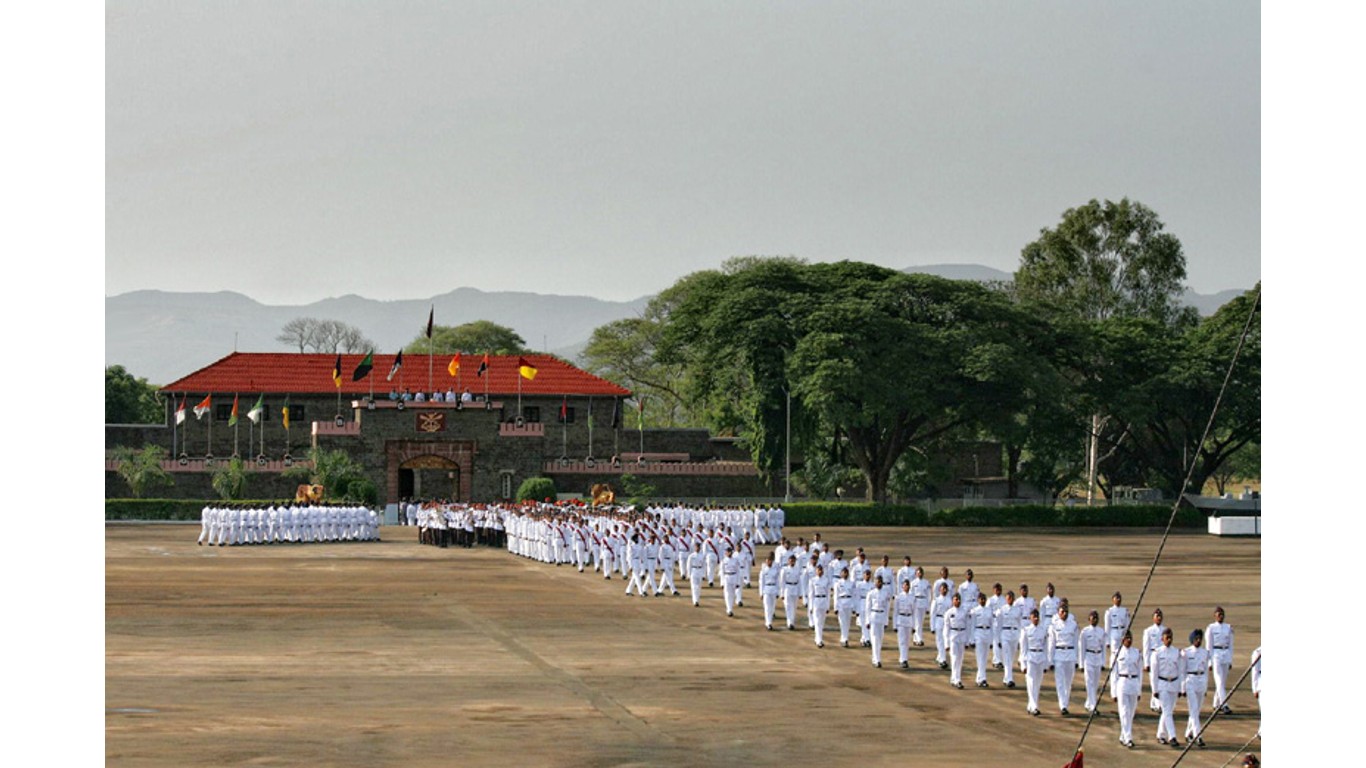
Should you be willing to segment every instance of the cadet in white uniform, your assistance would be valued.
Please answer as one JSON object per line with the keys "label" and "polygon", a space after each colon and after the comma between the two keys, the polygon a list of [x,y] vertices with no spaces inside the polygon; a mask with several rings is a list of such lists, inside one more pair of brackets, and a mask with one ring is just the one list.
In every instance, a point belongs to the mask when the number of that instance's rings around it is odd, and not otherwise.
{"label": "cadet in white uniform", "polygon": [[1231,626],[1225,622],[1225,614],[1222,607],[1216,607],[1213,615],[1214,621],[1205,628],[1205,636],[1210,654],[1210,665],[1215,687],[1215,695],[1212,707],[1224,714],[1228,714],[1232,711],[1227,705],[1227,677],[1232,665],[1234,649],[1234,632]]}
{"label": "cadet in white uniform", "polygon": [[789,554],[787,564],[780,570],[780,587],[784,605],[786,622],[788,630],[796,630],[795,624],[801,577],[796,554]]}
{"label": "cadet in white uniform", "polygon": [[[1145,663],[1145,673],[1150,671],[1148,664],[1153,652],[1161,646],[1161,635],[1168,629],[1163,623],[1163,614],[1160,608],[1156,608],[1153,614],[1153,624],[1144,630],[1142,638],[1142,650]],[[1160,702],[1156,690],[1153,688],[1149,708],[1154,711],[1160,711]]]}
{"label": "cadet in white uniform", "polygon": [[727,616],[733,617],[735,605],[740,587],[740,562],[742,558],[735,554],[733,547],[727,546],[720,566],[724,598]]}
{"label": "cadet in white uniform", "polygon": [[848,567],[842,567],[840,573],[840,577],[835,583],[835,592],[836,608],[840,631],[841,645],[848,648],[851,621],[856,599],[856,584],[850,574]]}
{"label": "cadet in white uniform", "polygon": [[1150,654],[1148,664],[1151,674],[1151,686],[1159,702],[1161,714],[1158,722],[1157,735],[1159,743],[1170,744],[1175,748],[1180,749],[1174,726],[1174,710],[1180,687],[1181,669],[1181,652],[1172,645],[1173,634],[1171,628],[1164,628],[1161,635],[1161,645]]}
{"label": "cadet in white uniform", "polygon": [[851,576],[855,581],[855,599],[853,609],[857,619],[860,630],[860,645],[867,648],[870,644],[870,638],[866,611],[867,603],[867,597],[874,589],[871,569],[864,569],[860,571],[861,576],[854,576],[851,565]]}
{"label": "cadet in white uniform", "polygon": [[1008,688],[1014,688],[1014,661],[1020,639],[1021,624],[1023,619],[1020,609],[1020,604],[1015,601],[1014,591],[1007,591],[1005,601],[996,612],[997,631],[1000,638],[1001,657],[1005,662],[1003,674],[1003,684]]}
{"label": "cadet in white uniform", "polygon": [[1113,658],[1120,646],[1123,636],[1129,629],[1130,619],[1128,609],[1122,605],[1122,597],[1119,592],[1115,592],[1112,597],[1112,606],[1106,610],[1104,616],[1103,627],[1107,635],[1108,657]]}
{"label": "cadet in white uniform", "polygon": [[1115,682],[1114,694],[1117,698],[1120,724],[1120,743],[1129,748],[1133,747],[1133,727],[1137,704],[1142,686],[1142,674],[1144,663],[1140,649],[1134,648],[1132,633],[1126,630],[1121,637],[1121,643],[1113,659],[1112,666]]}
{"label": "cadet in white uniform", "polygon": [[922,648],[924,644],[923,635],[925,617],[930,608],[931,598],[931,583],[924,578],[924,571],[922,567],[916,567],[914,577],[910,583],[910,589],[913,599],[912,615],[913,638],[914,645]]}
{"label": "cadet in white uniform", "polygon": [[951,673],[950,684],[962,690],[962,669],[967,641],[971,627],[968,609],[963,606],[961,594],[956,592],[951,598],[952,604],[944,614],[943,619]]}
{"label": "cadet in white uniform", "polygon": [[832,584],[831,578],[826,574],[823,566],[817,564],[815,573],[808,580],[808,596],[807,600],[810,613],[813,619],[814,639],[817,647],[824,648],[823,634],[826,621],[830,608],[830,596]]}
{"label": "cadet in white uniform", "polygon": [[1105,630],[1099,626],[1099,612],[1092,610],[1088,616],[1088,625],[1082,629],[1079,638],[1079,650],[1087,695],[1084,707],[1088,712],[1095,710],[1099,703],[1099,693],[1106,656],[1105,650],[1108,644]]}
{"label": "cadet in white uniform", "polygon": [[869,592],[865,602],[865,619],[868,623],[869,633],[869,641],[872,652],[872,663],[874,667],[881,668],[881,655],[882,643],[888,618],[888,614],[892,600],[890,594],[884,588],[884,583],[880,577],[874,577],[874,587]]}
{"label": "cadet in white uniform", "polygon": [[776,567],[774,554],[770,553],[761,567],[759,578],[759,587],[763,605],[765,626],[768,631],[774,630],[773,623],[776,610],[776,604],[779,591],[779,578],[780,570]]}
{"label": "cadet in white uniform", "polygon": [[936,648],[936,661],[942,669],[946,669],[948,665],[946,654],[948,646],[947,639],[947,633],[943,618],[948,609],[952,606],[951,587],[946,581],[940,580],[938,587],[939,592],[931,604],[931,629],[935,636]]}
{"label": "cadet in white uniform", "polygon": [[1050,623],[1048,648],[1049,666],[1055,674],[1055,685],[1061,715],[1068,715],[1071,693],[1077,660],[1077,649],[1079,630],[1074,618],[1070,616],[1066,602],[1061,602],[1058,609],[1058,616]]}
{"label": "cadet in white uniform", "polygon": [[1209,650],[1203,647],[1203,632],[1199,629],[1194,629],[1189,636],[1190,646],[1181,651],[1182,678],[1181,691],[1186,699],[1188,710],[1188,719],[1185,731],[1185,737],[1188,744],[1193,741],[1202,749],[1206,746],[1201,735],[1200,714],[1208,684],[1207,675],[1211,660]]}
{"label": "cadet in white uniform", "polygon": [[896,629],[899,654],[899,663],[902,668],[908,668],[909,650],[913,628],[914,606],[914,597],[911,591],[911,580],[899,581],[900,590],[893,603],[894,623]]}
{"label": "cadet in white uniform", "polygon": [[1026,677],[1027,701],[1027,711],[1032,715],[1036,716],[1040,715],[1039,704],[1042,678],[1048,664],[1048,648],[1049,630],[1040,623],[1039,610],[1033,609],[1030,613],[1030,621],[1022,630],[1020,636],[1020,666]]}

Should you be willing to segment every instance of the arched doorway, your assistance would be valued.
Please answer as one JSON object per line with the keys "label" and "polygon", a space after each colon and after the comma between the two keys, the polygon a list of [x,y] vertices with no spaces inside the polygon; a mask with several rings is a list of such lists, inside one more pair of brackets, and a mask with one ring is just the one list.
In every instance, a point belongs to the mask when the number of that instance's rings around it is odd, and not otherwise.
{"label": "arched doorway", "polygon": [[437,498],[460,499],[462,482],[460,467],[456,462],[449,459],[429,454],[415,457],[401,463],[399,467],[399,483],[401,496],[426,499]]}

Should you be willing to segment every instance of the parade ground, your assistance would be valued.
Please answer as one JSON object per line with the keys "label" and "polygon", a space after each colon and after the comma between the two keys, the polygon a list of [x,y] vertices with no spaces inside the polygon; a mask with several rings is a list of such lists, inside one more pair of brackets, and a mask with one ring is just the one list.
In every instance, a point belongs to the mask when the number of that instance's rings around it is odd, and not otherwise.
{"label": "parade ground", "polygon": [[[110,525],[105,528],[105,747],[107,764],[125,766],[611,766],[634,765],[1061,766],[1069,760],[1086,722],[1084,676],[1076,674],[1070,717],[1059,716],[1051,673],[1044,678],[1039,718],[1027,715],[1023,674],[1009,691],[993,669],[988,690],[974,687],[975,658],[969,653],[961,691],[935,663],[932,635],[911,652],[910,670],[898,668],[895,631],[886,633],[882,669],[873,668],[866,647],[840,648],[834,615],[827,624],[825,649],[817,649],[808,630],[765,632],[758,592],[749,588],[735,618],[726,617],[720,588],[704,590],[700,608],[684,597],[624,597],[625,582],[514,557],[503,550],[419,546],[415,527],[384,527],[381,542],[218,547],[196,546],[199,525]],[[956,583],[970,566],[985,592],[998,580],[1009,590],[1027,582],[1036,600],[1052,580],[1083,626],[1091,609],[1103,612],[1118,589],[1132,610],[1159,543],[1161,532],[921,528],[831,528],[820,531],[832,548],[865,547],[871,561],[888,554],[895,569],[906,554],[932,578],[946,565]],[[1235,632],[1235,681],[1261,641],[1261,541],[1179,532],[1170,539],[1153,582],[1133,622],[1136,638],[1160,606],[1180,645],[1222,605]],[[1144,686],[1132,751],[1119,745],[1115,703],[1107,697],[1084,745],[1087,766],[1169,766],[1178,751],[1158,744]],[[1233,715],[1218,718],[1182,765],[1221,767],[1259,729],[1258,707],[1246,681],[1232,701]],[[1177,729],[1184,730],[1185,700],[1178,705]],[[787,529],[786,535],[811,537],[812,529]]]}

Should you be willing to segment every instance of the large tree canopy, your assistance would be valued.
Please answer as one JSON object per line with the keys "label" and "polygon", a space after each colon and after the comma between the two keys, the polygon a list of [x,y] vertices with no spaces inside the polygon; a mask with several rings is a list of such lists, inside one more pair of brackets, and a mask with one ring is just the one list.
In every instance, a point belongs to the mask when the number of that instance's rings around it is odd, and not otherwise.
{"label": "large tree canopy", "polygon": [[[528,353],[525,340],[512,329],[486,320],[479,320],[456,326],[434,325],[430,348],[434,354],[481,354],[486,353],[502,355]],[[429,349],[429,342],[424,329],[403,350],[411,354],[426,354]]]}
{"label": "large tree canopy", "polygon": [[888,479],[902,454],[972,420],[999,399],[1017,400],[1017,370],[1047,364],[1017,330],[1030,322],[1004,295],[977,284],[903,273],[867,264],[848,262],[808,265],[790,260],[747,260],[722,271],[691,275],[670,312],[660,351],[666,361],[685,364],[692,377],[692,395],[706,401],[715,426],[724,428],[728,419],[746,439],[761,471],[772,477],[784,462],[787,395],[793,394],[794,441],[814,445],[833,435],[846,446],[848,459],[864,474],[867,499],[885,501]]}
{"label": "large tree canopy", "polygon": [[166,418],[156,387],[148,383],[145,378],[135,377],[120,364],[105,368],[105,424],[139,424],[164,423]]}

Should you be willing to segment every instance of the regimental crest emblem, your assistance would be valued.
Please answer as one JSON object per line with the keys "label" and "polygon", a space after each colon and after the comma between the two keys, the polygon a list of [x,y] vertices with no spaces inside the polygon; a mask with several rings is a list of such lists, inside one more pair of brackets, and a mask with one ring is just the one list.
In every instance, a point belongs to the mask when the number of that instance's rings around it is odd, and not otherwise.
{"label": "regimental crest emblem", "polygon": [[422,412],[417,414],[416,428],[419,432],[430,433],[440,432],[445,430],[447,414],[439,412]]}

